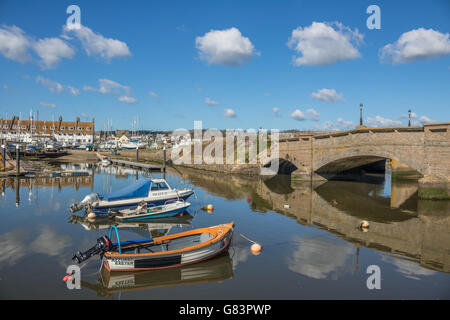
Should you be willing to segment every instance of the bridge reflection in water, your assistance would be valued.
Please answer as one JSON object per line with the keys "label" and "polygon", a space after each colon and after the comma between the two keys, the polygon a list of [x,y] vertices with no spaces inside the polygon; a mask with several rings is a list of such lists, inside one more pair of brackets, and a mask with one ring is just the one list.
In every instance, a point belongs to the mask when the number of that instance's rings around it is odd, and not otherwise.
{"label": "bridge reflection in water", "polygon": [[[287,176],[278,175],[264,181],[259,179],[245,179],[240,177],[209,174],[208,175],[188,169],[170,171],[170,173],[181,177],[213,194],[229,199],[241,199],[246,197],[252,210],[260,212],[273,211],[294,219],[300,224],[322,229],[352,244],[357,248],[366,247],[398,258],[416,262],[425,268],[450,273],[449,245],[450,241],[450,201],[417,200],[418,181],[400,182],[392,182],[390,190],[386,190],[386,184],[382,183],[385,176],[375,176],[365,182],[331,181],[313,183],[309,182],[294,182]],[[362,232],[358,227],[363,219],[370,222],[369,232]],[[328,246],[322,242],[321,246]]]}

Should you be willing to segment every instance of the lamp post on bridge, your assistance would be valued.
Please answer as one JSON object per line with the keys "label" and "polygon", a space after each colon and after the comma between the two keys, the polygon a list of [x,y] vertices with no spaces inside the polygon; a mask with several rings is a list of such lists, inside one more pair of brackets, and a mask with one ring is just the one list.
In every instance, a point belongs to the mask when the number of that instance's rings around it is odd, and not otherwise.
{"label": "lamp post on bridge", "polygon": [[360,107],[360,126],[364,125],[363,124],[362,113],[363,105],[361,102]]}

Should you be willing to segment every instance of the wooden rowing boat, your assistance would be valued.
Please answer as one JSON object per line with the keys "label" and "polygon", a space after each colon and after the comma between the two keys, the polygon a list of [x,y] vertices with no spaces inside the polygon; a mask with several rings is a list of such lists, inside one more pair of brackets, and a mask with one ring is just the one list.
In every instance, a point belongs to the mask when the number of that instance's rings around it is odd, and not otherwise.
{"label": "wooden rowing boat", "polygon": [[206,260],[216,256],[227,250],[231,242],[234,226],[234,222],[231,223],[191,230],[184,232],[151,239],[146,242],[134,241],[115,244],[109,251],[104,252],[103,257],[103,266],[110,271],[131,271],[161,269],[191,264]]}

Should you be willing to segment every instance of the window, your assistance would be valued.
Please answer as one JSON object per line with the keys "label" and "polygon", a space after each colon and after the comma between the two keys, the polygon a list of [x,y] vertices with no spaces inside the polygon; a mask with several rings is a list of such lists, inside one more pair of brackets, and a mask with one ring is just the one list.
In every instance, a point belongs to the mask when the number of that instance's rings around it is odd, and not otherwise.
{"label": "window", "polygon": [[151,189],[152,191],[161,190],[167,190],[168,188],[166,184],[161,182],[159,183],[152,183]]}
{"label": "window", "polygon": [[26,125],[22,125],[21,128],[22,129],[26,129],[28,127]]}
{"label": "window", "polygon": [[78,130],[81,131],[84,129],[82,127],[78,127]]}
{"label": "window", "polygon": [[51,130],[55,130],[55,126],[51,126],[50,128]]}
{"label": "window", "polygon": [[69,130],[74,130],[74,127],[69,127]]}
{"label": "window", "polygon": [[63,126],[59,129],[64,130],[65,130],[65,126]]}
{"label": "window", "polygon": [[90,127],[88,127],[87,126],[86,131],[90,131]]}
{"label": "window", "polygon": [[45,130],[47,129],[47,126],[43,126],[42,129]]}

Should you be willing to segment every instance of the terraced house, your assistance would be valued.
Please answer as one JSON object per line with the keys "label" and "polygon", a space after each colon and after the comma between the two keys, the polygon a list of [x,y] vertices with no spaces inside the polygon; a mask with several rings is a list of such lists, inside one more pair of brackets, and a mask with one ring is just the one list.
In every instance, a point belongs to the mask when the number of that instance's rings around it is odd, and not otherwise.
{"label": "terraced house", "polygon": [[28,120],[23,120],[16,116],[13,116],[11,120],[0,119],[1,136],[0,138],[8,141],[23,142],[31,142],[34,140],[57,140],[60,144],[87,143],[92,143],[94,140],[94,119],[90,122],[81,122],[78,116],[75,121],[63,121],[61,115],[57,121],[35,120],[31,118]]}

